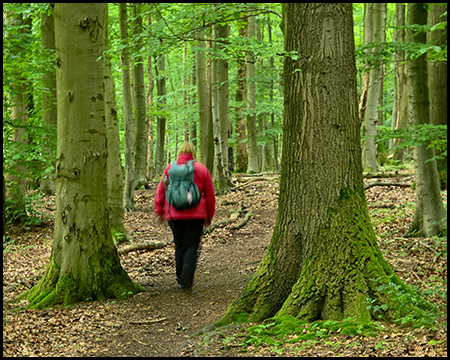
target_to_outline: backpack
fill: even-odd
[[[197,186],[194,181],[194,160],[189,160],[186,164],[178,165],[176,161],[174,161],[168,171],[169,177],[169,184],[166,188],[165,193],[168,203],[176,209],[180,210],[195,206],[201,201],[201,195]]]

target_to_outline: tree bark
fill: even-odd
[[[134,192],[135,188],[134,171],[134,153],[133,149],[134,139],[134,129],[132,115],[132,99],[130,73],[130,65],[128,41],[128,26],[127,3],[119,3],[119,16],[120,38],[124,45],[123,49],[121,50],[122,80],[122,90],[124,113],[125,148],[125,186],[123,202],[125,212],[134,210]]]
[[[377,160],[377,147],[375,141],[375,137],[377,133],[377,125],[382,125],[382,119],[379,119],[379,93],[381,73],[381,64],[379,60],[372,64],[372,68],[370,71],[370,79],[367,91],[367,108],[365,114],[365,126],[364,134],[367,138],[364,140],[362,153],[363,169],[373,171],[377,171],[378,167]],[[384,39],[384,23],[383,18],[386,14],[384,10],[387,3],[372,3],[370,8],[371,10],[367,17],[372,23],[372,32],[371,43],[381,43]],[[381,44],[372,50],[376,57],[380,59]]]
[[[429,94],[430,102],[430,119],[432,124],[439,125],[447,125],[447,62],[431,61],[427,61],[428,71]],[[439,23],[447,21],[447,16],[443,13],[447,11],[447,7],[441,4],[431,3],[428,18],[428,24],[432,27]],[[446,30],[438,30],[428,33],[429,43],[435,45],[442,47],[446,46],[447,42],[447,31]],[[437,160],[437,166],[440,179],[444,178],[446,182],[440,181],[441,189],[446,189],[447,167],[447,156],[437,152],[437,155],[441,155],[443,158]]]
[[[165,167],[164,160],[165,131],[166,129],[166,117],[163,115],[157,115],[157,133],[156,156],[156,169],[157,177],[160,177]],[[156,62],[155,68],[157,91],[157,96],[159,100],[158,107],[159,105],[159,111],[162,111],[165,105],[166,88],[165,65],[165,54],[160,54]]]
[[[429,161],[435,156],[435,148],[428,148],[428,144],[418,146],[414,146],[414,164],[416,188],[416,206],[414,218],[405,236],[416,234],[420,236],[431,237],[437,235],[445,236],[447,232],[447,218],[441,196],[436,160]],[[408,88],[408,105],[409,116],[415,125],[430,123],[430,110],[429,93],[427,77],[427,56],[424,54],[413,60],[409,58],[407,62]],[[408,12],[407,17],[409,25],[417,24],[422,25],[426,25],[427,21],[427,11],[424,3],[408,3]],[[426,43],[426,34],[420,33],[414,35],[410,29],[407,33],[409,40],[419,43]]]
[[[255,66],[255,59],[253,53],[249,50],[247,57],[247,109],[248,113],[247,118],[247,140],[248,160],[247,173],[257,173],[259,170],[258,160],[257,139],[256,116],[255,112],[256,102]],[[256,16],[248,16],[248,38],[250,39],[256,36]]]
[[[245,172],[247,168],[247,161],[248,161],[246,145],[245,141],[246,137],[246,133],[244,109],[244,105],[246,102],[246,63],[242,57],[241,60],[238,64],[237,75],[236,100],[237,106],[236,111],[235,134],[236,132],[236,164],[235,168],[237,172]],[[247,23],[239,25],[239,37],[246,37],[247,29]]]
[[[148,127],[146,110],[146,99],[144,79],[144,61],[142,56],[136,55],[133,60],[134,65],[133,72],[133,85],[135,104],[135,117],[134,140],[134,179],[136,188],[144,187],[148,189],[149,187],[146,175],[146,169],[145,167],[147,155],[148,145],[147,141],[148,137]],[[133,32],[135,38],[140,39],[139,34],[142,33],[142,18],[139,12],[142,5],[136,3],[132,5],[134,9]],[[136,53],[139,54],[142,50],[142,40],[136,40],[136,43],[134,44]]]
[[[111,232],[114,243],[120,243],[130,239],[130,237],[124,225],[123,218],[124,207],[123,204],[123,174],[121,160],[119,131],[115,97],[114,81],[111,66],[110,55],[105,53],[104,60],[104,70],[105,106],[105,118],[108,156],[107,159],[107,178],[109,217]],[[105,48],[109,50],[109,35],[108,26],[105,27]]]
[[[97,60],[102,56],[104,49],[104,29],[107,25],[107,4],[55,3],[55,14],[57,70],[58,129],[55,230],[52,251],[47,269],[39,283],[27,292],[21,295],[30,301],[29,307],[45,308],[59,304],[66,305],[91,299],[102,300],[109,298],[124,298],[143,290],[139,285],[133,283],[121,266],[119,258],[111,236],[109,224],[106,176],[106,165],[107,159],[103,71],[103,60]]]
[[[198,50],[196,53],[196,68],[197,90],[199,114],[199,159],[202,164],[207,164],[208,160],[209,146],[209,142],[208,138],[210,121],[209,117],[208,94],[207,90],[206,69],[206,52]],[[204,39],[204,31],[200,31],[198,35],[199,40],[197,41],[199,47],[204,49],[206,47]],[[208,169],[211,171],[214,169]]]
[[[378,286],[393,282],[406,291],[411,292],[392,271],[380,252],[370,219],[365,198],[361,164],[360,125],[358,113],[352,10],[352,4],[289,3],[283,5],[285,24],[285,52],[298,51],[298,60],[286,56],[284,65],[285,97],[284,150],[281,167],[278,215],[270,245],[251,281],[232,303],[224,317],[214,325],[219,326],[235,320],[238,314],[247,313],[249,322],[258,322],[272,316],[290,315],[309,321],[320,319],[340,320],[352,316],[354,321],[368,322],[376,315],[367,307],[366,298],[373,298],[378,305],[387,304],[389,308],[381,315],[386,319],[392,319],[401,309],[387,290],[379,290]]]
[[[397,84],[398,90],[397,114],[396,129],[406,129],[409,121],[407,107],[408,100],[406,71],[405,58],[405,51],[397,51],[394,55],[395,64],[401,65],[396,71],[398,80]],[[396,18],[396,26],[400,28],[394,29],[394,41],[403,42],[405,41],[405,29],[403,28],[405,25],[405,14],[406,8],[404,3],[397,3],[395,16]],[[395,160],[402,161],[405,153],[405,148],[396,148],[393,156]],[[402,139],[394,139],[394,146],[397,146],[405,140]]]
[[[54,64],[55,54],[55,36],[54,27],[53,6],[51,6],[51,13],[49,14],[42,12],[41,29],[42,45],[44,49],[43,54],[44,59],[51,59],[52,64],[42,76],[42,80],[44,89],[42,93],[42,115],[44,122],[48,127],[49,133],[43,141],[45,147],[46,157],[53,159],[52,162],[54,168],[54,147],[55,143],[50,135],[56,134],[57,118],[56,93],[56,72]],[[46,175],[41,179],[40,188],[41,191],[46,194],[54,194],[55,190],[55,176],[54,172],[50,175]]]

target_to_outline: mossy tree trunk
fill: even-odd
[[[107,4],[56,3],[55,10],[58,122],[55,229],[51,257],[46,271],[38,284],[21,296],[30,301],[29,307],[43,308],[59,304],[67,305],[91,299],[103,300],[109,298],[120,298],[129,296],[143,289],[132,282],[122,267],[110,233],[106,176],[107,144],[105,117],[103,71],[103,61],[98,59],[104,51],[104,29],[107,25]]]
[[[397,309],[395,301],[387,293],[376,290],[378,285],[393,282],[410,291],[392,271],[380,252],[368,212],[363,185],[357,98],[357,87],[352,12],[352,4],[316,4],[292,3],[284,5],[285,37],[285,52],[298,51],[298,59],[286,57],[284,67],[285,95],[285,115],[278,215],[270,245],[251,281],[232,303],[226,314],[216,325],[235,321],[239,313],[249,313],[249,322],[258,322],[271,316],[288,314],[305,320],[326,319],[341,320],[351,315],[355,321],[369,321],[373,315],[367,307],[366,299],[371,298],[389,307],[383,315],[387,320],[395,316]]]

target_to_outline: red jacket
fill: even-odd
[[[215,196],[211,173],[209,171],[206,166],[198,162],[194,162],[194,181],[197,185],[202,196],[200,203],[193,207],[182,210],[177,210],[172,207],[169,208],[167,200],[165,196],[165,188],[161,179],[156,191],[154,203],[155,207],[154,213],[158,215],[164,215],[166,220],[197,219],[212,219],[215,212]],[[193,159],[192,155],[188,153],[181,153],[177,160],[177,164],[184,164]],[[168,171],[171,165],[170,163],[164,170],[164,174],[168,177]]]

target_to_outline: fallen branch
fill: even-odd
[[[219,221],[212,224],[207,228],[203,228],[203,235],[208,234],[213,230],[218,227],[224,226],[234,222],[244,211],[244,205],[242,201],[240,207],[240,208],[232,213],[228,219]],[[233,229],[237,229],[243,226],[248,220],[252,214],[250,209],[247,213],[245,217],[237,226],[233,227]]]
[[[168,319],[165,317],[163,318],[148,320],[140,320],[130,321],[130,324],[143,325],[157,323],[162,322]]]
[[[233,227],[234,230],[239,229],[245,225],[253,214],[252,211],[252,209],[250,208],[244,218],[238,225]]]
[[[364,185],[364,188],[367,189],[374,186],[393,186],[406,187],[410,187],[413,185],[410,183],[406,183],[392,182],[394,181],[389,182],[375,181]]]
[[[119,255],[122,255],[127,253],[130,252],[138,250],[153,250],[157,249],[162,248],[172,243],[172,241],[145,241],[147,242],[139,243],[135,243],[122,247],[119,249],[117,249]]]
[[[383,178],[400,177],[404,177],[413,176],[415,172],[407,171],[389,171],[385,172],[363,172],[363,177],[366,178]]]

